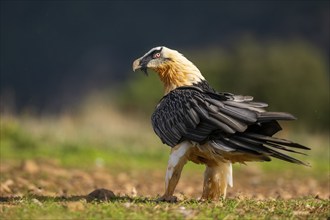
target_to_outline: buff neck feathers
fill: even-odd
[[[169,51],[172,53],[166,53],[169,61],[165,62],[154,69],[158,74],[160,78],[164,85],[165,90],[165,94],[169,93],[169,92],[178,87],[183,86],[190,86],[197,83],[202,81],[204,78],[198,68],[190,61],[181,54],[176,51]]]
[[[198,68],[190,61],[179,52],[165,47],[155,47],[148,52],[142,57],[134,61],[133,66],[133,70],[140,69],[147,73],[147,68],[153,70],[158,73],[159,76],[164,85],[165,93],[166,94],[178,87],[185,86],[190,86],[198,83],[205,79],[204,78]]]

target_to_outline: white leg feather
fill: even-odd
[[[175,189],[178,182],[180,178],[182,169],[185,164],[186,164],[188,155],[192,146],[193,145],[189,142],[183,142],[178,145],[173,148],[172,148],[170,156],[166,173],[165,182],[165,191],[164,195],[158,200],[167,201],[173,201],[177,199],[173,196],[173,194]]]
[[[227,172],[226,170],[227,175],[226,176],[228,185],[231,187],[233,187],[233,176],[232,167],[232,163],[229,162],[225,164],[227,164]]]

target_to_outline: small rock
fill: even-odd
[[[98,201],[108,201],[116,197],[114,193],[110,190],[104,189],[97,189],[92,192],[88,194],[86,198],[87,202],[91,202],[95,200]]]
[[[31,200],[34,204],[37,204],[38,206],[42,206],[42,204],[38,199],[34,198]]]

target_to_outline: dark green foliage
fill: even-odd
[[[299,120],[295,124],[307,127],[311,130],[329,129],[329,69],[327,65],[326,56],[317,49],[306,42],[296,39],[289,41],[278,41],[278,40],[262,42],[250,37],[240,39],[225,49],[217,46],[204,49],[197,49],[190,51],[180,51],[200,69],[202,73],[213,87],[219,91],[223,91],[254,96],[256,101],[260,101],[267,102],[270,106],[268,110],[289,112],[296,116]],[[143,111],[149,114],[153,111],[157,101],[161,98],[163,90],[161,85],[157,77],[153,76],[146,78],[142,76],[134,76],[128,84],[122,103],[125,107],[129,106],[131,109]]]

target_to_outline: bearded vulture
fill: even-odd
[[[294,149],[309,150],[310,148],[288,140],[273,137],[274,134],[282,129],[277,120],[295,120],[294,116],[288,113],[280,112],[269,112],[264,109],[269,105],[254,101],[252,96],[235,95],[230,93],[220,93],[214,90],[205,79],[198,68],[178,51],[170,49],[164,46],[160,46],[152,49],[143,56],[133,61],[133,71],[140,69],[148,75],[147,68],[155,71],[164,85],[165,94],[157,106],[151,118],[153,129],[163,143],[172,148],[169,159],[165,180],[165,194],[158,200],[172,202],[177,200],[173,194],[180,177],[182,169],[188,160],[198,164],[206,164],[202,200],[215,200],[226,196],[227,185],[233,187],[232,162],[244,163],[248,161],[270,161],[272,157],[293,163],[307,165],[306,163],[287,155],[279,151],[284,151],[304,154]]]

